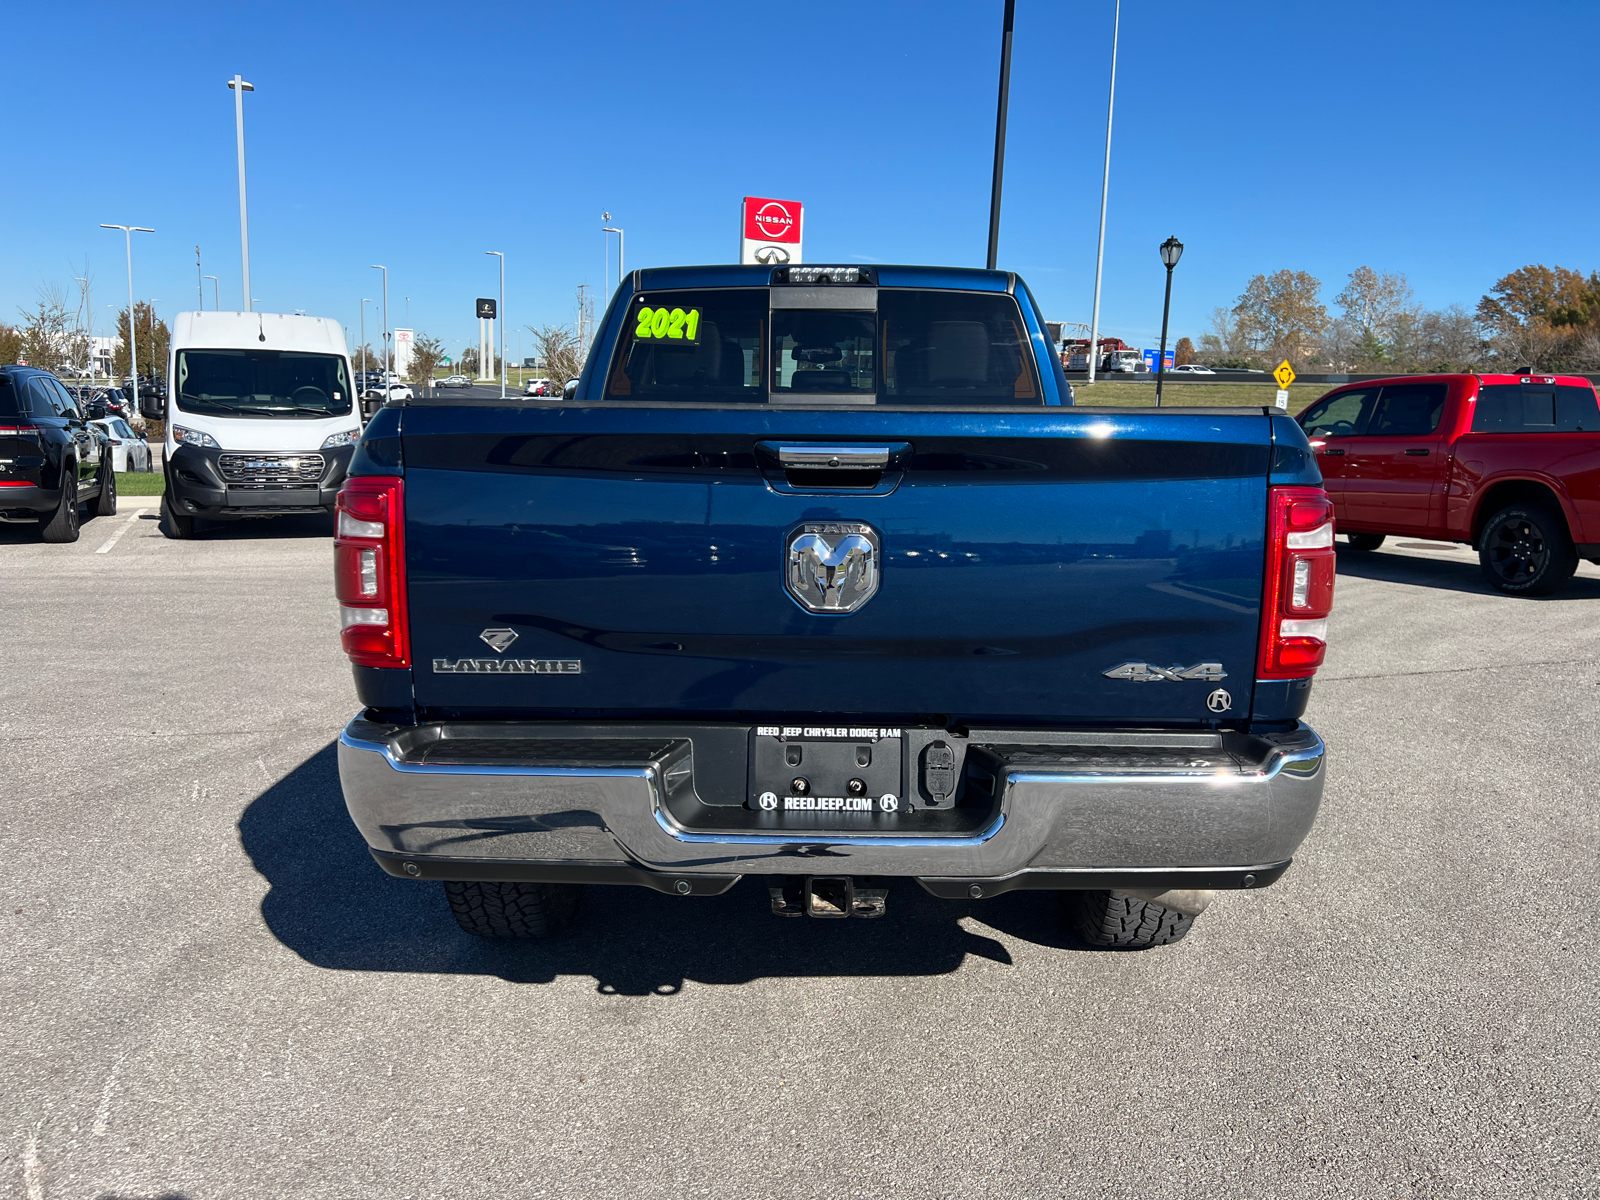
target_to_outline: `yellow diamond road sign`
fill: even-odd
[[[1286,359],[1276,369],[1273,374],[1280,388],[1287,389],[1296,377],[1295,371]]]

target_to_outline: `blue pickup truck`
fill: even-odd
[[[686,898],[722,895],[747,874],[765,880],[773,913],[819,917],[881,916],[895,879],[965,903],[1020,889],[1060,890],[1077,933],[1100,946],[1141,947],[1177,941],[1218,890],[1268,887],[1287,870],[1320,805],[1325,746],[1301,718],[1324,650],[1334,575],[1332,512],[1304,432],[1275,408],[1157,410],[1076,407],[1034,298],[1014,273],[919,267],[706,267],[637,270],[617,289],[573,396],[530,401],[412,400],[380,409],[359,443],[337,508],[336,588],[361,711],[341,733],[338,761],[347,808],[381,868],[399,878],[440,881],[461,928],[486,937],[540,936],[569,920],[584,884],[631,884]]]

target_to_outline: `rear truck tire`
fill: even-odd
[[[1361,533],[1347,533],[1346,537],[1350,548],[1358,552],[1370,552],[1378,550],[1385,541],[1385,535],[1381,534]]]
[[[1480,566],[1488,583],[1505,594],[1521,596],[1547,596],[1567,586],[1577,568],[1577,556],[1562,517],[1541,505],[1523,502],[1512,504],[1494,514],[1483,528],[1479,541]]]
[[[118,510],[118,498],[115,472],[112,469],[111,461],[107,458],[102,460],[100,475],[101,481],[100,491],[92,510],[94,515],[107,517],[116,515]]]
[[[80,528],[76,467],[72,464],[64,464],[62,470],[62,496],[52,516],[41,526],[41,539],[48,543],[70,543],[78,540]]]
[[[447,901],[458,925],[464,931],[478,937],[501,939],[547,937],[569,924],[576,910],[581,890],[580,885],[539,882],[444,882]]]
[[[191,539],[195,534],[195,518],[177,514],[172,508],[169,496],[164,495],[161,502],[159,528],[163,535],[169,539],[178,540]]]
[[[1141,949],[1177,943],[1192,929],[1195,917],[1165,906],[1120,892],[1103,890],[1088,890],[1066,893],[1068,921],[1075,932],[1094,945],[1110,948]]]

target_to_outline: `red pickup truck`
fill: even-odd
[[[1580,559],[1600,562],[1600,405],[1593,384],[1580,377],[1553,375],[1427,375],[1365,381],[1337,388],[1307,408],[1298,418],[1318,456],[1338,528],[1356,551],[1375,551],[1390,533],[1466,543],[1477,549],[1483,571],[1490,584],[1509,595],[1549,595],[1568,584]]]

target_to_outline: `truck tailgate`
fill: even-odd
[[[410,407],[403,414],[410,628],[417,703],[444,710],[752,719],[783,714],[864,714],[895,721],[1168,724],[1216,719],[1205,700],[1225,675],[1234,717],[1248,712],[1258,637],[1271,428],[1259,409],[1238,415],[1104,412],[797,411],[594,405],[586,408]],[[791,541],[809,525],[820,528],[824,552],[857,523],[876,535],[876,591],[848,614],[809,612],[784,585]],[[827,489],[840,476],[778,469],[772,445],[895,448],[894,467],[856,489]],[[1175,679],[1170,668],[1220,667]]]

